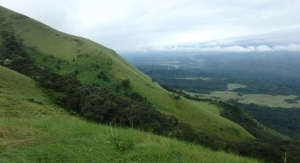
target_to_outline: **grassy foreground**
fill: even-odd
[[[66,112],[62,109],[52,104],[38,87],[35,86],[35,82],[29,78],[1,66],[0,67],[0,162],[101,162],[231,162],[256,162],[256,160],[240,157],[222,152],[217,152],[194,145],[172,139],[161,137],[148,133],[131,129],[124,129],[108,126],[90,123]]]

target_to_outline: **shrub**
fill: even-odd
[[[129,87],[130,83],[130,80],[128,79],[126,79],[122,81],[122,85],[125,87]]]

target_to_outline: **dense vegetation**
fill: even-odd
[[[198,52],[178,52],[180,53],[172,52],[155,52],[151,51],[142,55],[132,54],[123,54],[123,56],[129,60],[133,64],[137,66],[147,66],[148,71],[158,69],[157,67],[163,65],[165,70],[173,68],[190,71],[197,73],[201,73],[205,72],[216,77],[247,79],[262,79],[270,81],[279,81],[281,82],[293,80],[300,81],[299,69],[300,69],[299,61],[300,63],[299,52],[289,52],[285,51],[279,52],[274,51],[270,52],[228,53]]]
[[[230,74],[218,74],[207,71],[200,69],[191,69],[187,70],[177,69],[167,69],[167,66],[151,65],[137,65],[138,68],[150,76],[158,82],[169,86],[177,89],[184,90],[191,92],[200,93],[209,93],[213,91],[223,91],[227,89],[227,84],[233,83],[237,83],[248,86],[244,88],[238,88],[232,91],[240,93],[257,94],[283,95],[299,95],[300,89],[300,85],[298,80],[292,79],[287,78],[283,80],[271,79],[265,79],[270,74],[261,74],[249,75],[247,78],[243,77],[246,73],[235,71],[234,75]],[[157,67],[156,69],[152,67]]]
[[[254,140],[236,143],[231,143],[233,148],[227,149],[228,150],[233,150],[241,155],[254,157],[262,159],[268,161],[277,162],[281,162],[282,158],[282,153],[287,152],[291,162],[299,162],[300,158],[298,154],[300,151],[300,140],[289,140],[288,136],[280,135],[267,131],[270,130],[260,124],[250,115],[246,112],[244,110],[240,105],[227,103],[227,102],[218,101],[210,99],[202,99],[198,97],[192,96],[182,91],[178,91],[165,85],[163,85],[164,88],[177,94],[185,97],[192,100],[203,101],[209,101],[219,106],[223,110],[221,116],[225,117],[239,124],[257,138]]]
[[[253,104],[248,104],[236,103],[238,102],[232,100],[231,103],[234,103],[239,106],[243,108],[252,116],[259,122],[270,128],[272,128],[291,137],[295,139],[300,139],[300,121],[299,117],[300,113],[300,109],[296,108],[290,108],[288,109],[279,107],[275,108]]]
[[[240,78],[229,78],[229,76],[233,76],[238,77],[239,73],[237,74],[225,75],[220,73],[219,76],[216,74],[190,72],[185,70],[177,69],[170,69],[168,70],[166,66],[145,65],[141,65],[140,69],[152,77],[157,81],[172,88],[189,91],[190,92],[209,93],[211,91],[223,91],[227,89],[227,84],[232,83],[237,83],[247,85],[245,88],[237,88],[231,91],[240,93],[237,95],[243,96],[244,93],[254,94],[287,95],[294,94],[298,95],[292,98],[290,98],[283,100],[289,104],[297,104],[299,99],[299,84],[296,79],[287,78],[286,80],[273,78],[266,76],[256,76],[254,75],[246,77],[244,73]],[[299,122],[299,108],[290,108],[288,109],[279,107],[275,108],[253,104],[245,104],[237,103],[233,99],[229,103],[234,103],[243,108],[261,123],[275,130],[290,136],[295,139],[299,139],[300,130],[299,129],[300,124]]]

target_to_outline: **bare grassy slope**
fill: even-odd
[[[85,84],[97,83],[110,89],[114,90],[117,83],[123,79],[130,79],[130,85],[134,90],[138,92],[154,105],[157,109],[166,114],[173,114],[181,120],[193,125],[196,128],[226,139],[239,141],[253,138],[253,136],[240,126],[218,115],[206,110],[208,105],[205,103],[194,103],[184,98],[180,98],[179,100],[175,100],[172,93],[168,92],[163,89],[149,77],[144,74],[121,57],[112,50],[87,39],[66,34],[53,29],[41,23],[7,9],[0,7],[1,15],[1,30],[8,30],[15,33],[21,39],[26,46],[37,50],[45,54],[58,58],[64,62],[68,62],[68,64],[63,65],[59,73],[69,73],[77,70],[80,72],[78,78]],[[109,83],[98,80],[96,76],[99,71],[105,71],[111,79]],[[42,66],[44,63],[37,59]]]

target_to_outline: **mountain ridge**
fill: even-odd
[[[25,46],[45,54],[47,56],[52,56],[61,60],[69,63],[69,65],[65,64],[63,69],[58,71],[58,73],[71,73],[79,68],[80,72],[77,77],[84,84],[91,84],[96,83],[108,88],[113,89],[121,80],[130,79],[131,88],[139,93],[149,101],[160,111],[165,114],[175,115],[179,120],[184,121],[190,124],[198,130],[199,129],[227,140],[244,140],[251,139],[254,137],[240,126],[226,119],[209,112],[183,98],[182,97],[179,101],[174,99],[172,93],[168,92],[163,89],[149,77],[144,74],[110,49],[89,40],[83,38],[62,33],[27,17],[3,8],[2,7],[1,30],[12,31],[22,41]],[[99,81],[96,76],[100,71],[105,71],[111,78],[110,82]],[[51,63],[46,66],[57,66]],[[240,134],[237,135],[235,130],[238,130]],[[97,69],[97,64],[100,68],[100,70]],[[40,56],[34,56],[37,58]],[[221,130],[218,128],[224,128]]]

